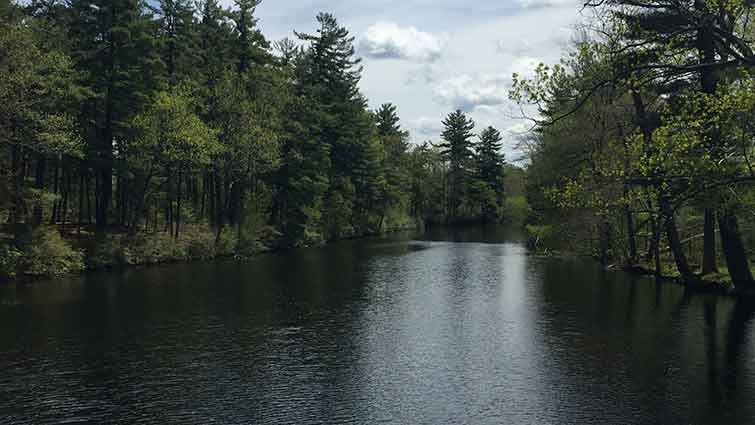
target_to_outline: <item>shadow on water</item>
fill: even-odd
[[[485,225],[470,225],[443,226],[437,225],[429,226],[421,236],[422,239],[432,241],[443,241],[464,243],[468,242],[481,243],[523,243],[526,239],[525,231],[515,226]]]

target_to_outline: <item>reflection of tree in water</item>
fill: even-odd
[[[747,355],[748,344],[751,338],[752,321],[755,316],[755,299],[736,299],[730,316],[726,338],[725,363],[725,373],[723,385],[726,389],[726,393],[732,398],[730,405],[745,409],[751,409],[751,402],[744,390],[747,383],[744,379],[751,379],[750,375],[746,374],[747,363],[750,359]]]
[[[720,405],[722,400],[721,388],[718,370],[718,334],[717,311],[717,298],[706,298],[703,304],[704,319],[705,329],[704,333],[705,337],[705,347],[708,378],[708,385],[707,383],[709,405],[713,408],[717,409]]]
[[[721,317],[719,311],[726,306],[720,297],[706,297],[703,303],[706,367],[707,365],[707,393],[709,409],[708,411],[709,419],[719,423],[727,423],[749,417],[755,413],[752,409],[747,379],[751,379],[746,371],[749,358],[747,354],[752,320],[755,315],[755,301],[746,299],[735,300],[726,322],[720,323]],[[721,329],[719,325],[726,327]]]

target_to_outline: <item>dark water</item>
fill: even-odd
[[[195,423],[308,424],[312,423],[475,424],[755,424],[755,351],[754,306],[726,298],[687,295],[678,287],[602,270],[589,262],[528,257],[521,243],[501,230],[434,232],[418,238],[400,237],[340,243],[328,247],[259,257],[248,263],[224,262],[158,267],[99,274],[24,287],[0,288],[0,423]]]

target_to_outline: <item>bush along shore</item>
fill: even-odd
[[[187,225],[178,238],[165,232],[112,233],[98,240],[91,229],[83,228],[60,229],[52,226],[41,226],[29,232],[25,248],[19,249],[10,243],[0,245],[0,283],[30,282],[99,270],[169,263],[204,261],[220,258],[231,258],[242,261],[258,254],[306,247],[295,247],[285,243],[280,234],[269,229],[253,238],[240,237],[237,232],[225,231],[219,234],[209,227]],[[345,236],[341,239],[369,237],[393,232],[417,230],[422,228],[422,220],[408,220],[389,225],[383,229]],[[320,241],[318,245],[337,241]]]

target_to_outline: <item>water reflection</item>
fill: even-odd
[[[134,269],[119,273],[101,273],[33,286],[0,288],[0,423],[56,423],[62,421],[180,423],[407,423],[544,424],[583,423],[746,424],[755,422],[755,383],[752,302],[689,294],[675,286],[604,270],[592,264],[575,260],[529,257],[515,232],[498,228],[447,231],[435,229],[419,237],[402,235],[260,257],[246,263],[221,262]]]

